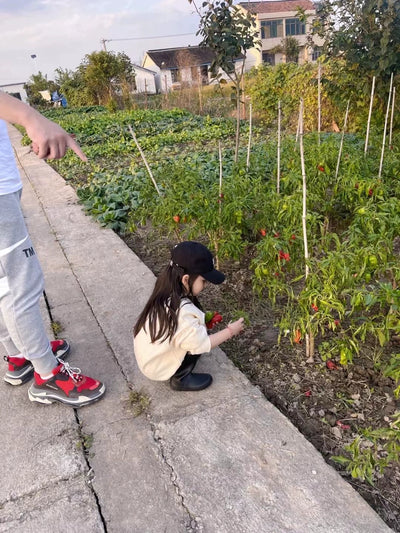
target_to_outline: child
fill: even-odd
[[[243,318],[231,323],[224,329],[214,334],[208,335],[204,316],[197,298],[208,282],[219,284],[225,280],[225,275],[215,269],[211,252],[202,244],[190,241],[180,243],[173,248],[170,263],[157,279],[154,289],[134,328],[134,350],[138,365],[143,374],[150,379],[160,381],[169,379],[171,388],[178,391],[198,391],[206,388],[212,383],[212,375],[192,372],[201,354],[209,351],[223,342],[240,333],[243,329]]]

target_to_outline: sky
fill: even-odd
[[[195,35],[199,25],[199,17],[187,0],[0,0],[0,85],[25,82],[34,74],[40,71],[50,79],[54,79],[54,70],[58,67],[75,70],[86,54],[103,49],[101,39],[110,39],[106,44],[107,50],[127,53],[133,63],[140,65],[146,50],[199,44],[199,37]],[[136,39],[132,40],[113,41],[112,39]]]

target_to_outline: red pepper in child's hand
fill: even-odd
[[[207,312],[205,315],[205,321],[207,329],[213,329],[213,328],[217,323],[222,322],[223,318],[218,312]]]

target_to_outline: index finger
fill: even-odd
[[[68,136],[67,142],[67,146],[73,150],[78,156],[82,161],[87,162],[87,158],[83,151],[81,149],[77,142],[70,136]]]

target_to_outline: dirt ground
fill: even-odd
[[[238,262],[221,264],[220,269],[227,275],[227,280],[222,286],[208,286],[199,298],[204,310],[221,312],[225,324],[235,318],[235,312],[244,311],[249,315],[249,322],[243,334],[225,343],[222,348],[235,364],[301,432],[320,452],[328,463],[338,470],[341,474],[365,499],[394,531],[400,532],[400,464],[389,467],[381,474],[377,474],[374,485],[351,478],[331,457],[338,455],[345,455],[344,446],[354,440],[358,428],[377,428],[388,425],[389,416],[400,409],[400,402],[393,397],[394,382],[374,369],[373,360],[363,359],[363,366],[355,363],[346,368],[336,364],[332,370],[316,355],[314,363],[306,363],[304,345],[292,345],[285,337],[278,342],[279,331],[274,325],[276,317],[268,301],[259,299],[251,290],[251,273],[245,260]],[[157,276],[170,259],[170,250],[175,243],[167,238],[161,238],[153,229],[141,228],[134,234],[124,237],[126,243]]]

